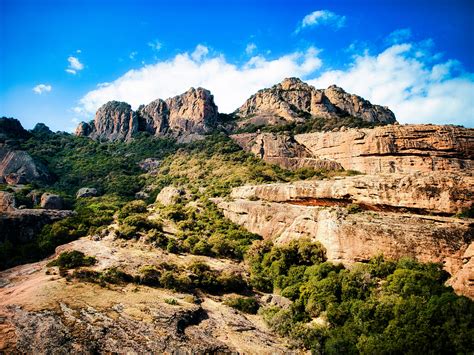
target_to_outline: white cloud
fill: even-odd
[[[41,94],[47,92],[51,92],[52,88],[52,86],[50,85],[44,84],[40,84],[36,86],[32,89],[36,94]]]
[[[79,49],[75,51],[77,52],[76,53],[80,54],[81,53],[83,52]]]
[[[355,57],[354,61],[347,70],[335,70],[327,71],[318,77],[308,82],[317,87],[326,87],[333,84],[343,87],[347,91],[361,96],[375,103],[388,106],[396,115],[398,120],[403,123],[452,123],[474,127],[474,110],[472,106],[474,99],[474,75],[470,73],[463,73],[457,61],[449,60],[443,63],[432,64],[433,57],[426,49],[425,43],[405,43],[393,45],[375,56],[365,53]]]
[[[200,86],[209,89],[214,94],[216,103],[219,107],[220,112],[232,112],[241,105],[250,96],[260,89],[271,86],[288,76],[306,77],[320,67],[322,63],[318,56],[319,51],[313,47],[303,52],[296,52],[271,60],[261,56],[253,57],[247,62],[240,66],[228,62],[223,55],[217,54],[203,58],[209,51],[204,45],[198,45],[192,54],[182,53],[169,60],[156,62],[136,70],[132,70],[107,85],[88,92],[80,101],[78,109],[93,115],[99,106],[111,100],[119,100],[129,102],[135,109],[141,104],[146,104],[158,98],[167,98],[184,92],[192,86],[196,87]]]
[[[297,28],[296,33],[307,27],[313,27],[319,25],[325,25],[332,26],[337,29],[344,27],[346,21],[346,17],[337,14],[331,11],[327,10],[317,10],[305,16]]]
[[[246,54],[251,55],[257,48],[257,47],[254,43],[251,43],[247,44],[247,45],[245,50]]]
[[[137,51],[134,51],[130,53],[129,56],[130,60],[131,58],[133,61],[138,53]]]
[[[79,71],[83,70],[84,67],[83,63],[81,63],[77,57],[71,56],[67,58],[67,59],[69,63],[68,67],[65,71],[69,73],[74,75]]]
[[[161,42],[157,40],[153,40],[148,43],[148,46],[152,48],[152,50],[157,51],[158,51],[162,48],[162,44]]]
[[[206,46],[199,44],[198,44],[195,49],[191,55],[191,57],[194,61],[198,62],[202,60],[209,52],[209,50]]]
[[[402,29],[398,29],[390,33],[388,37],[386,38],[386,42],[389,44],[396,44],[405,42],[411,38],[412,34],[411,30],[408,28],[404,28]]]

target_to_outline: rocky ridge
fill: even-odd
[[[366,122],[375,123],[396,123],[395,115],[388,108],[377,105],[373,105],[359,96],[346,93],[343,89],[334,85],[324,89],[317,89],[297,78],[287,78],[280,83],[270,88],[261,90],[246,101],[235,113],[244,120],[238,124],[244,126],[249,124],[258,125],[269,125],[287,124],[293,122],[301,123],[310,117],[335,117],[350,116],[361,119]]]
[[[146,105],[142,105],[134,112],[129,104],[122,102],[112,101],[103,105],[97,112],[93,123],[81,122],[76,129],[76,135],[90,137],[94,139],[112,140],[128,140],[141,131],[157,136],[171,135],[175,137],[184,134],[205,134],[217,124],[219,115],[217,107],[214,103],[213,97],[208,90],[201,88],[192,88],[183,94],[170,98],[165,101],[158,99]]]

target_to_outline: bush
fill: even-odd
[[[50,267],[53,266],[57,266],[61,268],[67,269],[71,269],[83,266],[89,266],[93,265],[98,261],[93,257],[87,256],[82,252],[74,250],[63,252],[55,259],[46,265]]]
[[[231,307],[236,309],[245,313],[254,314],[258,313],[259,307],[260,307],[258,302],[255,298],[251,297],[233,297],[235,298],[230,298],[225,301],[224,304]]]

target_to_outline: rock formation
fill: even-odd
[[[61,197],[57,195],[49,193],[44,193],[41,197],[40,204],[41,208],[59,210],[63,208],[63,201]]]
[[[0,145],[0,176],[9,184],[24,184],[35,181],[49,181],[51,177],[46,168],[41,164],[35,161],[27,152],[13,149],[5,145]]]
[[[138,119],[136,113],[132,110],[130,105],[123,102],[112,101],[103,105],[96,113],[93,128],[92,126],[90,136],[95,139],[116,140],[129,140],[134,134],[138,132]]]
[[[471,171],[474,167],[474,129],[451,126],[423,125],[390,125],[371,129],[352,129],[336,132],[323,132],[295,135],[295,140],[307,148],[316,158],[333,160],[341,164],[344,169],[355,170],[370,174],[399,172],[404,173],[435,171],[439,170],[450,171]]]
[[[25,139],[30,137],[30,133],[25,130],[17,119],[4,117],[0,117],[0,143],[13,139]]]
[[[287,78],[280,83],[270,88],[261,90],[247,100],[236,112],[238,116],[244,119],[238,125],[243,126],[250,124],[257,125],[278,125],[296,122],[303,122],[310,117],[341,117],[350,116],[361,119],[366,122],[375,123],[392,123],[396,122],[395,115],[388,108],[372,104],[360,97],[346,93],[343,89],[336,86],[330,86],[327,90],[317,89],[296,78]]]
[[[93,125],[81,121],[76,130],[76,136],[88,136],[94,139],[115,140],[128,140],[140,131],[147,132],[156,136],[170,135],[175,137],[183,135],[203,134],[208,132],[217,125],[219,115],[217,107],[214,103],[213,97],[208,90],[201,88],[191,88],[187,92],[164,101],[160,99],[156,100],[145,106],[141,105],[135,113],[127,103],[112,101],[105,104],[97,111]]]
[[[269,163],[278,165],[286,169],[295,170],[299,168],[308,167],[316,170],[320,169],[329,170],[342,170],[342,166],[338,163],[331,160],[315,158],[311,152],[302,145],[295,141],[291,136],[283,134],[267,133],[243,133],[229,136],[244,150],[252,153],[261,159]]]
[[[459,292],[474,298],[474,290],[469,280],[474,279],[474,269],[470,258],[474,233],[472,220],[430,215],[426,213],[446,215],[472,205],[472,177],[460,178],[440,174],[436,179],[433,175],[399,176],[391,175],[350,177],[332,181],[321,181],[239,187],[233,190],[231,200],[216,200],[226,217],[253,232],[281,243],[295,238],[308,237],[319,241],[325,246],[329,260],[349,264],[359,261],[366,261],[375,255],[382,254],[389,258],[409,256],[421,261],[443,262],[446,270],[453,276],[450,282]],[[359,209],[352,208],[354,203],[359,203]]]
[[[82,198],[89,197],[93,197],[98,195],[98,193],[97,189],[93,188],[84,187],[79,189],[76,194],[76,198]]]
[[[156,201],[157,202],[162,204],[166,206],[169,205],[176,203],[180,196],[184,195],[185,191],[172,186],[168,186],[163,188],[157,196]]]

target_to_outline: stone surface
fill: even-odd
[[[99,108],[95,115],[94,126],[90,136],[95,139],[116,140],[129,140],[134,134],[138,132],[138,119],[136,113],[132,110],[130,105],[124,102],[110,101]]]
[[[279,187],[274,185],[274,189],[269,196],[270,190],[250,190],[236,189],[230,201],[216,200],[226,217],[252,232],[274,240],[278,243],[285,243],[296,238],[308,237],[321,242],[327,251],[327,256],[330,261],[339,262],[349,265],[355,262],[364,262],[376,255],[383,254],[388,258],[412,257],[420,261],[442,262],[445,268],[453,277],[452,281],[456,291],[474,298],[474,290],[465,286],[471,281],[465,279],[470,270],[466,271],[463,258],[474,237],[473,221],[447,217],[412,214],[396,209],[363,210],[358,213],[350,213],[344,198],[340,199],[321,199],[312,204],[310,199],[302,203],[297,187],[295,193],[285,187],[286,192],[279,191]],[[265,198],[257,201],[255,196],[265,192]]]
[[[155,136],[169,136],[176,137],[200,135],[208,132],[217,125],[219,117],[218,109],[210,92],[202,88],[192,88],[183,94],[170,98],[165,101],[158,99],[146,105],[141,105],[135,113],[127,103],[114,101],[108,102],[98,110],[93,125],[81,121],[76,130],[76,136],[88,136],[94,139],[115,140],[128,140],[139,132],[147,132]]]
[[[5,145],[0,145],[0,174],[8,184],[23,184],[38,181],[46,182],[50,180],[50,176],[45,166],[34,161],[34,160],[27,152],[13,149]]]
[[[286,169],[294,170],[306,167],[317,169],[332,170],[342,170],[341,165],[334,161],[323,159],[317,159],[302,145],[296,142],[290,135],[270,133],[245,133],[241,134],[235,134],[230,136],[237,144],[245,150],[252,153],[261,159],[269,163],[278,165]]]
[[[280,338],[266,328],[259,316],[243,314],[223,304],[222,297],[210,296],[199,291],[193,296],[169,290],[134,284],[101,286],[96,284],[74,280],[69,281],[57,275],[57,270],[46,266],[49,260],[20,266],[0,272],[0,352],[11,353],[124,353],[143,354],[147,353],[168,354],[206,353],[285,354],[291,352]],[[190,255],[185,258],[156,249],[142,248],[130,245],[126,246],[109,235],[100,239],[83,238],[58,248],[56,255],[65,250],[78,250],[97,259],[98,263],[91,268],[96,271],[102,271],[106,268],[117,267],[126,272],[135,274],[145,265],[155,265],[165,262],[178,265],[198,261],[204,262],[216,269],[234,269],[238,266],[227,260],[211,259],[207,257]],[[175,299],[176,305],[167,304],[166,299]],[[300,353],[300,348],[293,351]]]
[[[63,199],[59,196],[54,194],[48,193],[44,193],[41,197],[40,204],[41,208],[47,209],[60,210],[63,208]]]
[[[247,100],[236,112],[239,117],[246,118],[240,125],[270,125],[287,124],[293,122],[303,122],[310,117],[341,117],[352,116],[373,123],[392,123],[396,122],[395,115],[388,108],[372,104],[358,96],[346,93],[343,89],[331,85],[327,90],[317,89],[296,78],[287,78],[280,83],[270,88],[261,90]]]
[[[13,194],[8,192],[2,191],[0,191],[0,213],[11,211],[15,210],[15,199]]]
[[[352,203],[360,204],[367,209],[375,211],[410,211],[423,214],[431,214],[452,215],[470,208],[474,202],[474,177],[467,175],[440,173],[420,174],[412,174],[363,175],[322,180],[304,181],[292,183],[282,183],[236,187],[232,190],[231,197],[238,199],[259,199],[274,202],[286,202],[304,205],[348,205]]]
[[[162,204],[166,206],[169,205],[176,203],[180,196],[184,195],[185,192],[181,189],[177,188],[173,186],[168,186],[163,188],[157,196],[156,201],[157,202]]]
[[[98,195],[98,193],[97,189],[93,188],[85,187],[79,189],[76,194],[76,198],[93,197]]]
[[[191,88],[185,93],[166,100],[166,103],[169,109],[169,125],[171,130],[174,134],[185,133],[196,133],[201,134],[206,133],[217,124],[218,118],[218,109],[211,94],[208,90],[201,88]]]
[[[315,157],[332,160],[341,164],[344,169],[349,169],[371,174],[382,173],[399,173],[424,172],[441,170],[446,171],[461,171],[472,172],[474,168],[474,129],[451,126],[425,125],[390,125],[371,129],[349,129],[344,131],[312,133],[295,135],[295,140],[307,148]]]

